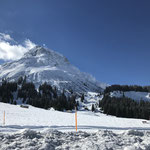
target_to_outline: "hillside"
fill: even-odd
[[[150,86],[146,86],[132,85],[113,85],[106,87],[106,88],[104,92],[106,94],[110,96],[111,97],[118,97],[116,98],[126,97],[132,99],[136,101],[144,100],[145,101],[150,101]]]
[[[112,91],[114,92],[110,92],[110,96],[113,97],[123,97],[124,96],[132,99],[138,101],[142,100],[146,101],[150,101],[150,93],[148,92],[143,92],[129,91],[124,92],[122,91]]]
[[[48,110],[37,108],[29,105],[29,109],[23,108],[22,108],[18,105],[14,105],[2,103],[0,103],[0,124],[2,127],[3,123],[3,112],[5,111],[6,118],[5,122],[5,126],[11,130],[16,130],[22,128],[38,129],[47,128],[56,129],[62,131],[75,131],[75,124],[74,111],[70,112],[64,112],[56,111],[53,109]],[[150,124],[144,124],[142,123],[143,119],[135,119],[119,118],[114,116],[106,115],[102,113],[94,113],[90,111],[78,111],[78,129],[84,131],[92,131],[100,129],[122,130],[133,129],[150,129],[149,126]],[[0,129],[3,130],[3,128]]]

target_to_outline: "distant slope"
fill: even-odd
[[[150,101],[150,86],[146,86],[134,85],[110,85],[112,86],[107,86],[105,90],[104,91],[105,95],[109,95],[111,97],[116,97],[118,98],[125,97],[138,101],[142,100],[146,101]]]
[[[66,89],[71,90],[69,91],[82,92],[92,91],[94,92],[103,90],[106,86],[106,84],[100,83],[97,81],[91,76],[89,74],[80,72],[77,68],[70,64],[68,60],[63,56],[51,50],[44,48],[40,46],[36,46],[36,47],[32,49],[26,53],[24,55],[21,59],[12,62],[6,63],[0,66],[0,80],[6,78],[10,80],[16,80],[21,76],[27,76],[27,80],[30,81],[34,82],[35,85],[38,86],[42,83],[47,82],[61,90]]]
[[[150,101],[150,93],[148,92],[143,92],[129,91],[125,92],[119,91],[112,91],[114,92],[110,92],[110,96],[113,97],[119,97],[119,98],[124,96],[132,99],[138,101],[142,100],[146,101]]]

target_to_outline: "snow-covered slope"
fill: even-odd
[[[119,118],[112,116],[107,115],[100,113],[94,113],[87,111],[77,111],[78,132],[75,134],[75,116],[74,112],[70,113],[66,112],[62,112],[51,110],[46,110],[29,106],[28,110],[27,108],[22,108],[18,105],[12,105],[8,104],[0,103],[0,149],[20,149],[24,150],[28,149],[30,150],[36,149],[43,150],[56,149],[81,150],[79,149],[88,150],[109,150],[143,150],[150,150],[150,123],[148,120],[144,125],[141,119],[135,119]],[[5,111],[5,124],[3,127],[3,113]],[[56,129],[58,130],[51,130]],[[74,132],[67,132],[72,131]]]
[[[110,92],[110,96],[113,97],[123,97],[123,95],[126,97],[130,98],[137,101],[143,100],[146,101],[150,101],[150,93],[146,92],[142,92],[130,91],[125,92],[119,91],[112,91],[114,92]]]
[[[32,49],[26,53],[24,55],[21,59],[1,65],[0,68],[0,80],[4,78],[6,78],[10,80],[16,80],[21,76],[27,76],[28,81],[30,81],[34,82],[37,86],[42,83],[46,82],[57,87],[59,89],[65,89],[72,90],[78,92],[95,91],[99,91],[105,88],[106,84],[103,84],[96,81],[93,77],[88,74],[80,72],[77,68],[70,64],[68,60],[63,56],[51,50],[44,48],[40,46],[37,46]]]
[[[3,113],[5,110],[5,118],[6,116],[5,122],[5,126],[13,130],[14,126],[14,129],[27,128],[34,129],[47,128],[56,129],[61,131],[65,130],[66,131],[75,131],[75,116],[74,112],[61,112],[53,110],[54,109],[48,110],[42,109],[31,106],[30,105],[28,109],[26,108],[22,108],[18,105],[14,105],[2,103],[0,101],[0,126],[4,125],[3,124]],[[118,118],[114,116],[110,116],[102,113],[94,113],[90,111],[79,111],[77,112],[78,124],[78,130],[87,131],[102,129],[122,130],[129,129],[146,129],[146,128],[150,129],[150,122],[148,121],[147,121],[149,124],[144,124],[142,123],[143,119],[136,119]]]
[[[81,101],[81,98],[77,98],[76,101],[78,101],[79,105],[78,109],[81,110],[90,110],[91,112],[92,108],[92,105],[94,105],[95,111],[100,111],[99,105],[99,101],[102,100],[103,96],[102,94],[93,92],[86,92],[88,93],[84,94],[84,99],[85,100]]]

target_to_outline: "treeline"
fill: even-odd
[[[150,86],[144,86],[132,85],[128,86],[130,85],[112,85],[108,87],[106,87],[106,89],[104,91],[105,94],[110,92],[117,91],[123,91],[124,92],[129,91],[144,92],[150,92]]]
[[[13,98],[14,100],[13,93],[13,92],[17,91],[17,83],[13,82],[8,82],[5,80],[1,82],[3,83],[0,85],[0,102],[10,103],[13,104],[14,103]]]
[[[37,90],[33,82],[26,82],[26,77],[20,77],[17,82],[7,82],[7,80],[3,80],[1,85],[0,86],[0,102],[15,104],[17,104],[17,101],[15,100],[21,99],[22,101],[22,103],[29,104],[36,107],[43,108],[47,109],[53,107],[54,109],[62,111],[63,110],[72,110],[77,104],[75,100],[77,95],[73,94],[70,96],[66,96],[66,95],[65,91],[62,92],[58,91],[56,87],[54,88],[50,85],[46,83],[43,84],[39,86],[39,87]]]
[[[149,120],[150,114],[150,102],[141,100],[142,101],[136,101],[126,97],[116,98],[117,97],[104,96],[104,97],[99,103],[99,107],[101,107],[101,108],[105,114],[112,115],[119,117],[134,118],[138,118],[145,119]]]

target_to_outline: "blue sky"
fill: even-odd
[[[71,63],[78,67],[82,71],[90,73],[98,80],[110,84],[131,84],[150,85],[150,58],[150,8],[149,10],[150,0],[72,0],[1,0],[0,5],[0,33],[10,34],[18,43],[22,43],[25,39],[29,39],[34,43],[41,45],[45,44],[49,48],[61,53],[69,59]],[[0,63],[3,63],[2,59]]]

